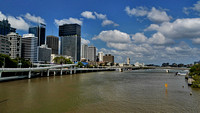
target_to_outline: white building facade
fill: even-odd
[[[21,58],[21,46],[22,48],[21,43],[21,36],[19,34],[12,32],[7,35],[7,36],[10,43],[10,49],[9,53],[11,58],[14,59],[18,57]]]
[[[99,62],[103,62],[103,58],[104,54],[103,52],[98,52],[98,54]]]
[[[81,58],[86,58],[84,59],[88,60],[88,45],[84,44],[83,44],[81,48]]]
[[[36,36],[33,34],[24,34],[22,38],[22,57],[31,61],[31,62],[35,62],[34,63],[38,61],[38,51],[37,47],[38,43],[37,45],[38,41],[38,37],[34,37]]]

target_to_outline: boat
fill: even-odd
[[[177,72],[176,75],[185,76],[188,74],[185,72]]]

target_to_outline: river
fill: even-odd
[[[155,113],[159,112],[182,113],[186,112],[187,113],[192,112],[196,113],[200,112],[200,89],[196,89],[189,87],[183,76],[175,76],[174,73],[160,73],[128,72],[120,72],[114,71],[112,72],[103,72],[83,73],[79,74],[58,76],[44,77],[29,79],[20,80],[0,83],[0,113],[64,113],[68,112],[73,113],[123,113],[129,113],[136,112],[147,113],[145,112]],[[165,84],[169,84],[166,89]],[[189,93],[192,92],[192,95]]]

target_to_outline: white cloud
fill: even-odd
[[[146,29],[150,30],[154,30],[159,32],[163,34],[165,37],[170,38],[176,39],[177,38],[190,38],[188,39],[194,38],[198,38],[200,35],[200,18],[187,18],[185,19],[178,19],[171,23],[172,22],[165,22],[158,26],[154,27],[149,27]]]
[[[93,14],[93,12],[89,11],[85,11],[81,13],[81,17],[82,16],[89,19],[96,19],[96,18]]]
[[[7,17],[0,11],[0,21],[4,19],[4,21]]]
[[[200,44],[200,38],[194,38],[196,39],[192,39],[192,42],[195,44]]]
[[[143,43],[147,41],[147,37],[142,33],[137,33],[133,35],[132,38],[133,39],[135,43]]]
[[[104,21],[102,23],[101,25],[104,26],[111,25],[115,26],[119,26],[120,25],[116,23],[111,20],[107,19],[107,15],[106,14],[102,14],[100,13],[94,12],[94,14],[93,16],[93,12],[89,11],[85,11],[81,13],[82,16],[89,19],[96,19],[96,18]]]
[[[92,39],[95,40],[99,39],[105,42],[121,43],[130,43],[131,41],[130,36],[126,33],[122,32],[118,30],[107,30],[109,31],[104,31],[100,32],[98,36],[93,37]]]
[[[127,50],[130,45],[131,44],[123,43],[118,43],[108,42],[107,45],[107,47],[116,49],[121,50]]]
[[[164,44],[170,44],[175,43],[170,39],[166,39],[164,35],[159,32],[158,32],[154,34],[153,35],[151,38],[149,38],[148,42],[151,44],[163,45]]]
[[[17,29],[18,30],[22,30],[27,31],[29,28],[28,22],[27,24],[24,19],[21,17],[16,17],[16,18],[12,16],[8,16],[8,20],[11,25],[11,27],[13,27]]]
[[[110,20],[105,20],[102,22],[102,26],[112,25],[115,26],[119,26],[119,24],[117,24],[114,22]]]
[[[149,9],[145,7],[139,7],[130,9],[130,8],[128,5],[125,9],[126,13],[130,16],[147,16],[148,19],[153,22],[158,23],[166,22],[170,21],[172,17],[167,15],[167,13],[165,11],[156,9],[157,8],[153,7],[152,8],[149,12]]]
[[[125,9],[126,13],[130,16],[134,16],[132,15],[137,16],[146,16],[148,13],[148,9],[144,7],[139,7],[130,9],[130,8],[128,5]]]
[[[23,18],[19,16],[17,17],[11,16],[7,16],[0,11],[0,21],[4,19],[8,19],[8,20],[11,25],[11,27],[16,28],[18,30],[22,30],[27,31],[29,27],[29,25]]]
[[[81,43],[84,44],[88,44],[86,45],[90,44],[90,41],[83,38],[81,38]]]
[[[185,7],[183,8],[183,12],[186,14],[188,14],[192,11],[196,11],[196,12],[200,13],[200,1],[197,1],[197,3],[192,5],[194,6],[192,7]]]
[[[153,6],[150,12],[149,12],[147,16],[150,21],[157,23],[167,22],[171,20],[172,17],[168,16],[166,12],[164,11],[159,10],[154,7]]]
[[[68,24],[76,24],[74,23],[81,25],[82,25],[83,22],[80,20],[76,18],[72,18],[70,17],[69,19],[65,19],[59,20],[56,19],[54,20],[56,25],[59,26],[59,25]]]
[[[104,14],[102,14],[95,12],[94,13],[98,19],[104,19],[102,20],[107,19],[107,16]]]
[[[39,16],[31,15],[30,13],[26,13],[25,18],[30,21],[36,23],[41,23],[46,24],[44,19]]]
[[[144,30],[144,31],[148,31],[157,30],[159,29],[159,25],[155,24],[151,24],[149,27]]]

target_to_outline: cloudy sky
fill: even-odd
[[[154,63],[155,64],[161,64],[164,62],[175,63],[192,63],[200,60],[200,1],[194,0],[58,0],[54,1],[44,0],[2,0],[0,6],[0,20],[7,18],[11,24],[11,26],[17,28],[17,32],[21,35],[27,33],[29,27],[32,26],[37,25],[37,23],[42,23],[47,24],[46,35],[53,35],[58,36],[58,26],[67,23],[79,23],[82,27],[82,43],[86,43],[97,47],[98,51],[102,51],[105,53],[112,53],[115,57],[115,62],[125,62],[127,57],[131,57],[131,63],[139,62],[143,62],[146,64]]]

